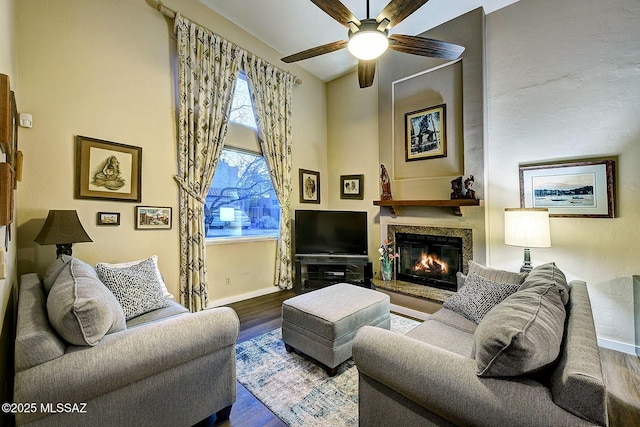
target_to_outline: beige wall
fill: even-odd
[[[327,177],[329,200],[328,208],[334,210],[368,211],[368,252],[375,269],[379,243],[379,209],[373,205],[373,201],[379,199],[380,190],[379,179],[377,112],[378,94],[377,79],[370,88],[360,89],[355,72],[330,82],[327,86],[328,159],[328,167],[329,173]],[[364,200],[340,199],[340,175],[359,175],[364,174]]]
[[[640,55],[640,28],[637,24],[640,13],[635,0],[616,0],[605,4],[594,0],[570,0],[560,3],[550,0],[523,0],[486,16],[487,116],[485,208],[469,208],[464,221],[483,221],[488,237],[488,264],[501,268],[518,269],[522,261],[522,249],[504,246],[503,241],[503,208],[519,206],[518,165],[523,163],[617,155],[617,219],[583,219],[555,218],[551,220],[552,248],[532,250],[534,265],[554,260],[570,279],[578,278],[587,281],[592,302],[597,332],[602,345],[633,353],[634,338],[632,284],[631,275],[638,274],[640,250],[640,228],[637,224],[637,214],[640,210],[640,170],[637,165],[640,154],[640,77],[637,59]],[[340,99],[339,111],[348,112],[365,106],[370,96],[356,89],[348,96],[338,93],[343,89],[341,81],[329,83],[328,97],[330,108],[338,108],[331,98]],[[429,214],[433,222],[447,226],[461,226],[455,218],[435,210]],[[351,133],[348,121],[334,120],[330,114],[329,135]],[[355,151],[345,155],[362,164],[379,163],[380,157],[371,153],[368,158]],[[410,65],[394,61],[392,70],[380,71],[380,76]],[[389,109],[388,100],[380,97],[381,109]],[[484,209],[486,215],[477,214],[476,209]],[[382,147],[386,138],[380,137]]]
[[[505,207],[517,207],[519,203],[518,165],[524,163],[564,159],[578,159],[612,155],[617,156],[617,219],[551,218],[552,248],[531,250],[534,265],[553,260],[570,277],[587,281],[593,307],[597,332],[602,344],[631,352],[634,341],[632,283],[631,274],[639,274],[640,230],[637,219],[640,208],[640,75],[637,68],[640,55],[640,9],[636,0],[616,0],[604,3],[596,0],[524,0],[487,16],[487,35],[489,118],[488,172],[489,178],[488,204],[490,261],[495,266],[515,268],[521,263],[522,249],[504,246],[503,241],[503,211]]]
[[[15,304],[16,300],[11,300],[12,291],[16,289],[17,274],[16,263],[16,227],[14,222],[10,227],[11,240],[8,245],[8,249],[4,258],[6,265],[6,277],[0,281],[0,401],[7,401],[11,394],[12,355],[13,347],[14,310],[8,305],[11,303]],[[11,89],[17,92],[18,88],[16,46],[17,42],[16,27],[16,6],[17,0],[0,0],[0,73],[8,75],[10,80]],[[0,231],[0,238],[4,240],[7,227],[1,226]],[[0,425],[7,419],[4,414],[0,414]],[[6,156],[2,152],[0,159],[5,162]]]
[[[54,246],[37,246],[33,240],[43,223],[49,209],[76,209],[83,224],[94,242],[74,245],[74,254],[90,263],[131,260],[158,254],[160,266],[172,294],[178,292],[179,252],[176,174],[175,111],[173,68],[175,55],[168,20],[143,1],[110,0],[99,2],[76,0],[21,0],[18,4],[18,70],[22,84],[18,99],[19,110],[33,114],[34,127],[21,132],[20,144],[25,156],[24,175],[18,206],[19,272],[43,272],[55,256]],[[135,231],[134,226],[134,203],[74,199],[74,135],[81,135],[143,147],[142,204],[173,207],[173,228],[168,231]],[[274,241],[207,246],[210,302],[273,290]],[[295,177],[298,167],[317,170],[326,175],[326,135],[325,84],[296,66],[288,66],[304,83],[294,88],[293,159]],[[164,4],[271,62],[280,65],[279,54],[198,2],[187,0],[169,0]],[[117,227],[97,227],[95,219],[98,211],[121,212],[121,225]],[[252,254],[241,263],[237,261],[244,254]],[[223,284],[226,277],[231,277],[231,285]],[[294,192],[293,208],[298,198]]]

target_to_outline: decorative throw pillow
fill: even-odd
[[[158,267],[158,255],[153,255],[146,259],[142,259],[128,262],[120,263],[100,263],[95,266],[102,265],[107,267],[116,268],[124,268],[132,266],[140,263],[147,260],[151,260],[154,264],[155,272],[159,282],[161,285],[164,297],[167,298],[174,299],[174,295],[169,292],[167,288],[165,283],[164,278]]]
[[[500,283],[488,280],[474,273],[468,275],[464,286],[453,295],[443,302],[443,307],[454,311],[460,314],[466,318],[478,324],[482,319],[493,307],[518,290],[520,285],[505,283]]]
[[[521,289],[542,284],[552,284],[557,288],[563,303],[566,305],[569,301],[569,294],[570,288],[563,272],[552,262],[535,267],[532,270],[527,277],[522,285]]]
[[[155,266],[152,260],[148,259],[132,266],[121,268],[114,268],[101,264],[96,265],[96,270],[100,279],[113,293],[122,306],[126,319],[128,320],[144,313],[161,308],[167,307],[170,303],[163,295],[162,287],[155,271]]]
[[[106,334],[127,329],[124,314],[120,305],[114,296],[103,284],[98,278],[93,268],[86,263],[76,258],[70,258],[58,275],[47,296],[47,311],[50,323],[62,338],[74,345],[96,345]]]
[[[474,273],[486,279],[496,282],[503,283],[518,284],[518,285],[522,284],[528,273],[519,273],[486,267],[472,260],[469,261],[468,275]]]
[[[45,294],[48,294],[53,285],[60,274],[63,270],[66,265],[71,261],[72,257],[67,255],[61,255],[51,264],[49,266],[46,271],[43,279],[43,283]]]
[[[474,335],[478,376],[487,377],[510,377],[532,373],[542,369],[556,360],[559,354],[564,332],[566,312],[558,290],[553,284],[538,284],[518,291],[493,308],[479,324]]]

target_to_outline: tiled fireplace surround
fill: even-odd
[[[474,233],[471,224],[465,224],[459,227],[457,226],[453,227],[448,225],[420,224],[414,220],[410,223],[392,222],[385,223],[381,222],[381,236],[386,236],[387,241],[396,242],[396,233],[408,233],[412,234],[457,237],[462,238],[462,253],[463,273],[467,272],[469,260],[474,259],[474,248],[473,237]],[[375,278],[374,283],[377,288],[415,297],[424,298],[435,301],[441,302],[453,294],[453,291],[446,290],[421,284],[417,284],[398,280],[386,281]]]

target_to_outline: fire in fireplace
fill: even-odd
[[[462,237],[404,233],[396,232],[395,234],[397,251],[399,255],[397,263],[397,279],[404,281],[431,286],[448,290],[456,291],[456,273],[463,270]]]

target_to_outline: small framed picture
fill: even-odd
[[[446,104],[439,105],[416,111],[405,114],[405,145],[406,161],[420,160],[443,157],[447,156],[446,123]]]
[[[135,206],[135,229],[171,229],[172,225],[172,207],[139,206]]]
[[[360,174],[361,175],[340,175],[340,186],[341,184],[340,197],[342,199],[356,199],[361,200],[363,199],[363,195],[364,175]]]
[[[519,170],[520,180],[520,203],[522,208],[548,208],[550,217],[571,217],[614,218],[614,198],[615,194],[614,183],[614,168],[615,164],[613,160],[597,160],[595,161],[578,161],[574,162],[520,166]]]
[[[300,200],[300,203],[311,203],[320,204],[320,176],[319,172],[302,169],[299,169]]]
[[[77,135],[76,142],[76,182],[75,197],[79,199],[100,199],[135,202],[141,202],[141,186],[142,148]]]
[[[97,212],[97,225],[109,225],[116,226],[120,225],[120,212]]]

